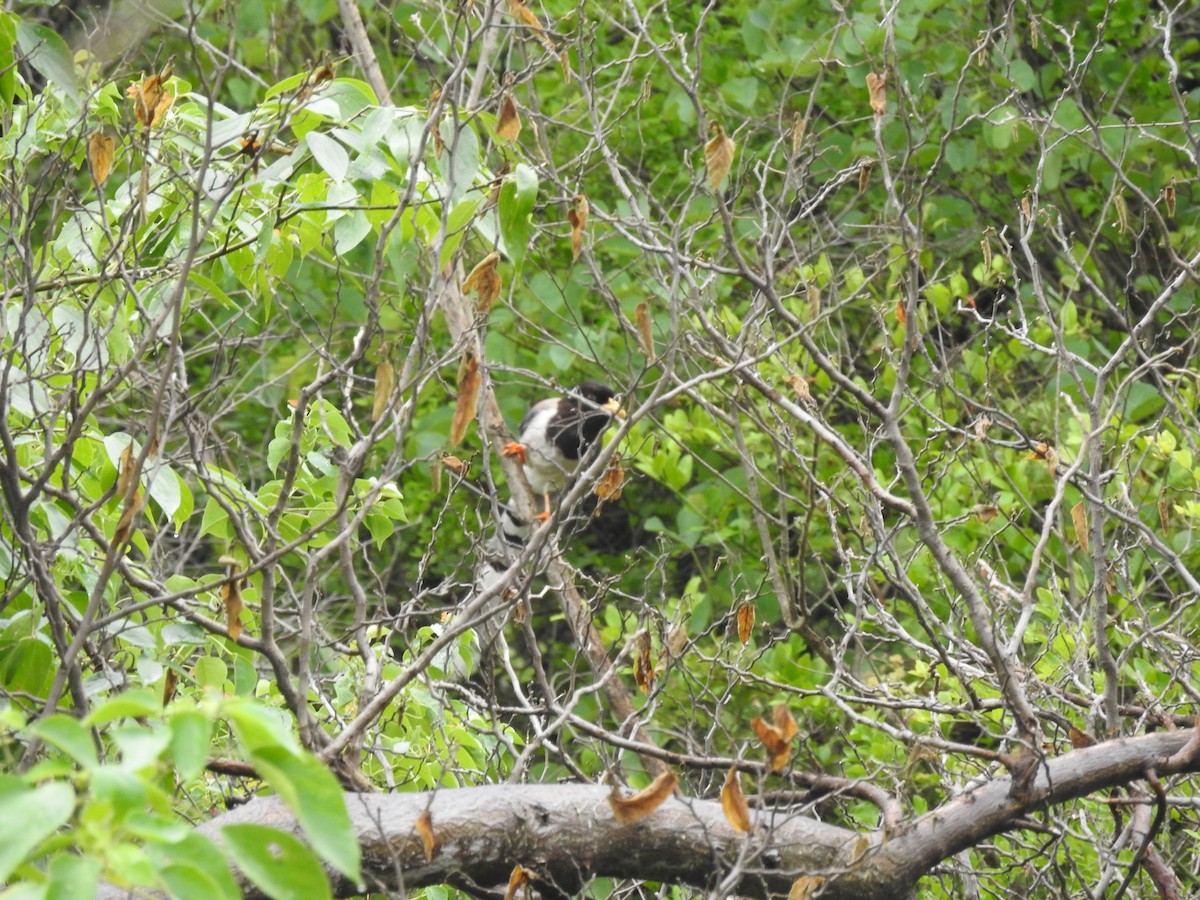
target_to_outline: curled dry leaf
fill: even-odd
[[[1056,476],[1059,459],[1058,455],[1054,448],[1045,443],[1039,443],[1034,446],[1031,452],[1026,458],[1033,460],[1044,460],[1046,464],[1051,477]]]
[[[115,146],[115,138],[98,131],[90,136],[88,146],[88,159],[93,178],[98,185],[102,185],[111,171]]]
[[[521,132],[522,124],[516,102],[511,92],[506,91],[502,100],[497,124],[496,133],[499,140],[510,142],[515,141]]]
[[[713,123],[711,130],[715,136],[707,142],[704,147],[706,167],[710,189],[716,190],[729,173],[731,168],[736,148],[735,142],[726,135],[720,123]]]
[[[118,477],[116,490],[118,498],[125,498],[129,496],[133,482],[136,477],[136,462],[133,452],[133,442],[131,441],[121,453],[119,459]]]
[[[633,824],[647,817],[673,794],[677,784],[677,778],[672,772],[668,771],[661,774],[646,788],[632,797],[627,798],[620,796],[619,789],[615,787],[608,800],[618,823],[625,825]]]
[[[635,681],[643,693],[648,693],[652,685],[654,677],[654,669],[651,656],[651,640],[648,632],[643,631],[638,637],[637,644],[637,650],[634,662],[635,676]]]
[[[743,603],[738,608],[736,612],[736,619],[738,636],[740,643],[745,644],[749,641],[752,636],[755,618],[755,611],[753,605],[749,603]]]
[[[441,134],[440,123],[444,107],[439,103],[442,92],[440,87],[434,87],[431,91],[427,106],[430,115],[429,130],[434,142],[435,155],[441,157],[445,151],[445,145]]]
[[[641,346],[647,357],[654,358],[654,347],[652,323],[648,304],[644,302],[637,305],[635,311],[636,325]]]
[[[239,560],[230,556],[222,556],[219,561],[226,566],[226,580],[220,588],[220,594],[225,611],[227,627],[230,639],[237,641],[243,630],[240,620],[240,616],[244,606],[241,590],[241,564]]]
[[[452,418],[450,434],[450,441],[452,446],[459,444],[465,436],[467,429],[476,416],[477,401],[481,378],[478,369],[478,360],[472,355],[465,355],[460,366],[455,412]]]
[[[1073,748],[1080,749],[1096,744],[1095,739],[1073,725],[1069,725],[1068,730],[1068,737]]]
[[[773,712],[774,724],[769,724],[762,719],[757,717],[751,720],[751,726],[768,752],[770,771],[779,772],[786,766],[791,754],[791,743],[798,732],[798,727],[785,704],[779,704]]]
[[[625,471],[622,466],[619,457],[614,456],[603,474],[596,484],[594,492],[598,499],[602,502],[619,499],[622,493],[625,482]]]
[[[810,321],[816,319],[820,315],[822,298],[820,289],[814,285],[808,285],[806,292],[806,296],[808,303],[808,311]]]
[[[377,422],[385,413],[389,406],[392,393],[395,387],[395,370],[390,361],[384,360],[377,365],[374,388],[373,405],[371,417],[371,422]]]
[[[1071,517],[1077,542],[1081,549],[1086,553],[1089,548],[1088,520],[1086,508],[1082,500],[1071,508]]]
[[[174,668],[168,667],[165,672],[163,692],[163,707],[167,706],[174,698],[176,694],[178,685],[178,675]]]
[[[869,92],[869,100],[871,108],[877,117],[882,116],[886,111],[887,104],[886,89],[886,74],[881,75],[873,72],[867,74],[866,79]]]
[[[497,251],[489,254],[474,267],[462,284],[463,294],[476,293],[478,299],[477,307],[480,312],[488,311],[501,292],[502,285],[497,269],[500,255]]]
[[[1128,233],[1130,229],[1129,211],[1127,204],[1122,194],[1118,193],[1113,196],[1114,206],[1117,212],[1119,233],[1123,235]]]
[[[686,648],[688,641],[688,634],[686,628],[681,624],[676,624],[671,627],[667,634],[666,643],[667,652],[670,658],[677,659],[681,656]]]
[[[440,462],[443,467],[461,475],[466,474],[469,468],[468,464],[456,456],[449,454],[444,454],[441,458]]]
[[[436,849],[436,838],[433,830],[431,814],[427,808],[419,814],[415,822],[415,829],[421,840],[425,856],[426,862],[432,862]]]
[[[175,98],[167,91],[165,86],[172,74],[172,63],[169,61],[158,74],[150,75],[141,82],[130,86],[126,92],[133,100],[135,117],[144,128],[149,129],[158,123]]]
[[[503,900],[514,900],[523,887],[525,895],[529,893],[528,884],[530,879],[526,870],[518,864],[514,866],[510,878]]]
[[[791,387],[804,402],[812,401],[811,393],[808,381],[803,377],[797,374],[791,374],[784,377],[783,381]]]
[[[1157,503],[1158,512],[1162,531],[1166,535],[1170,533],[1170,508],[1166,500],[1160,498]]]
[[[583,231],[586,225],[590,209],[586,196],[582,194],[576,194],[568,208],[567,217],[571,227],[571,239],[573,255],[573,260],[577,260],[581,252]]]
[[[1163,187],[1162,196],[1168,218],[1174,218],[1176,210],[1176,187],[1174,177]]]
[[[872,172],[873,172],[874,162],[872,159],[864,159],[860,165],[858,173],[858,189],[860,193],[866,190],[869,185]]]
[[[907,325],[908,318],[906,304],[904,298],[902,297],[897,300],[894,311],[897,321],[902,325]]]
[[[740,787],[740,781],[736,766],[729,769],[722,788],[720,800],[723,812],[727,821],[734,830],[744,834],[749,833],[752,828],[748,803]]]
[[[989,416],[984,415],[977,418],[973,425],[973,432],[975,440],[982,440],[990,429],[993,423]]]

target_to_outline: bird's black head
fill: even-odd
[[[585,381],[570,391],[559,403],[557,413],[547,426],[547,435],[566,459],[572,460],[579,459],[609,425],[614,415],[619,414],[619,406],[614,390],[606,384],[595,381]]]

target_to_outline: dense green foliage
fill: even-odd
[[[852,785],[873,782],[920,816],[1019,752],[1061,754],[1075,729],[1102,738],[1141,732],[1193,712],[1200,560],[1200,447],[1197,442],[1197,106],[1200,101],[1200,13],[1137,2],[974,4],[921,0],[885,8],[796,3],[530,5],[536,28],[508,3],[363,8],[392,106],[346,55],[336,3],[251,1],[92,30],[33,6],[0,18],[0,220],[4,293],[0,333],[0,759],[0,875],[15,896],[86,895],[101,878],[195,897],[238,895],[217,846],[184,826],[234,797],[271,790],[292,802],[318,857],[353,878],[360,864],[330,766],[345,785],[406,791],[513,780],[619,777],[644,784],[649,758],[610,738],[627,735],[552,578],[521,580],[507,647],[488,655],[449,627],[508,492],[485,408],[460,447],[448,438],[474,340],[482,389],[514,429],[529,401],[596,376],[619,388],[629,413],[606,450],[628,477],[622,496],[601,503],[586,485],[550,525],[645,736],[691,763],[675,766],[689,795],[716,796],[730,759],[763,760],[750,720],[786,703],[800,730],[786,770],[756,769],[762,790],[810,788],[814,773],[846,778],[845,791],[804,801],[825,819],[866,831],[881,826],[879,805]],[[950,861],[922,886],[932,895],[1067,896],[1121,882],[1137,848],[1103,803],[1083,801]],[[253,830],[226,832],[228,856],[268,892],[323,883],[310,850]],[[1180,779],[1156,845],[1186,893],[1200,882],[1194,782]],[[498,249],[501,295],[464,330],[449,313],[466,273]],[[590,211],[576,260],[568,215],[581,194]],[[499,110],[510,92],[522,118],[517,139],[504,139]],[[476,674],[466,685],[449,680],[444,644]],[[736,145],[728,174],[711,170],[722,132]],[[866,85],[885,73],[885,109],[876,114]]]

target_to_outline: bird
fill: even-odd
[[[584,381],[563,396],[540,401],[533,406],[520,423],[518,439],[503,447],[503,455],[515,458],[522,464],[531,489],[543,498],[543,511],[536,516],[544,522],[550,517],[550,494],[560,491],[574,473],[580,461],[608,427],[615,416],[624,417],[617,395],[609,385],[595,381]]]

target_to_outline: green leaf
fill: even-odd
[[[287,803],[297,817],[311,843],[324,859],[349,878],[359,882],[360,850],[346,809],[344,796],[334,775],[316,758],[306,753],[295,753],[283,746],[260,746],[250,753],[252,763],[267,782]]]
[[[48,871],[49,881],[47,887],[46,900],[75,900],[79,898],[95,896],[102,868],[101,860],[93,857],[81,857],[70,854],[60,854],[51,860]]]
[[[472,186],[480,167],[480,152],[478,139],[473,128],[447,115],[441,122],[441,129],[445,149],[439,161],[443,179],[448,195],[448,203],[452,209]]]
[[[312,131],[305,136],[305,140],[314,158],[321,167],[335,183],[341,183],[345,178],[349,163],[349,158],[347,152],[338,141],[320,132]]]
[[[16,41],[16,24],[19,20],[13,15],[9,13],[0,13],[0,60],[12,60]],[[0,109],[7,110],[11,105],[16,91],[16,67],[3,63],[0,67]]]
[[[81,107],[81,91],[71,52],[65,41],[51,29],[44,26],[30,23],[18,19],[15,26],[16,42],[31,66],[62,92],[69,101],[71,112],[77,112]],[[0,64],[7,68],[11,62]]]
[[[123,692],[107,699],[97,707],[83,720],[83,724],[89,727],[104,725],[120,719],[152,717],[160,714],[162,710],[160,695],[156,691],[146,688],[140,688]]]
[[[0,775],[5,784],[0,789],[0,882],[6,881],[15,868],[22,863],[41,842],[52,835],[70,819],[75,807],[75,793],[68,784],[56,782],[44,784],[32,790],[14,789],[13,783],[24,787],[18,779],[7,775]]]
[[[202,771],[208,759],[212,728],[212,724],[208,717],[198,710],[192,709],[184,709],[170,715],[171,738],[170,743],[170,750],[180,777],[186,780],[196,776]]]
[[[238,900],[243,896],[224,856],[213,841],[190,829],[182,840],[151,844],[149,849],[157,872],[169,888],[172,897],[178,900]]]
[[[0,650],[0,682],[10,691],[22,692],[35,696],[43,696],[50,686],[54,676],[55,667],[53,651],[43,640],[36,638],[26,638]]]
[[[280,898],[291,897],[318,900],[332,897],[332,891],[326,874],[313,852],[292,835],[280,830],[259,825],[245,824],[224,826],[221,830],[227,851],[242,872],[268,896]]]
[[[84,768],[95,768],[98,764],[98,758],[91,732],[77,720],[65,714],[59,713],[32,726],[33,733],[47,743],[66,753]]]
[[[354,210],[348,215],[338,220],[334,227],[335,253],[340,256],[347,254],[357,246],[371,233],[372,227],[364,211],[360,210]]]
[[[512,177],[505,179],[501,188],[498,205],[500,232],[506,254],[518,269],[523,261],[531,227],[531,216],[536,200],[539,183],[536,171],[522,163],[517,165]]]
[[[204,656],[196,661],[193,672],[198,684],[203,688],[210,688],[217,691],[223,691],[225,682],[228,677],[228,668],[225,662],[218,657],[210,656]]]

